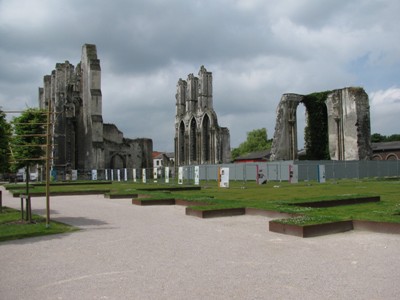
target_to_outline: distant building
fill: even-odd
[[[271,152],[270,150],[261,150],[263,151],[258,151],[245,154],[236,158],[234,161],[234,163],[242,163],[261,162],[266,162],[270,160]]]
[[[202,65],[197,78],[193,74],[189,74],[187,80],[179,79],[177,84],[176,105],[175,128],[175,160],[176,166],[200,164],[209,164],[226,163],[230,161],[230,134],[228,128],[218,126],[217,116],[213,108],[213,104],[212,73],[207,71]]]
[[[400,160],[400,141],[394,141],[392,142],[388,142],[372,143],[372,150],[373,154],[372,156],[372,160]]]
[[[174,166],[174,162],[175,158],[174,157],[174,153],[154,152],[153,153],[153,167],[168,167],[166,166],[172,167]]]

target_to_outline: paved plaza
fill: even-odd
[[[181,206],[155,206],[147,207],[131,205],[131,199],[108,199],[100,195],[84,196],[59,196],[51,198],[51,219],[81,227],[79,232],[5,242],[0,243],[0,299],[8,300],[37,299],[400,299],[400,235],[385,234],[357,231],[305,239],[269,232],[268,225],[269,218],[261,216],[244,216],[202,219],[185,215],[185,208]],[[45,197],[32,199],[33,212],[45,215]],[[19,198],[12,198],[2,186],[4,206],[19,208]]]

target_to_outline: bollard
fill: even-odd
[[[0,213],[2,213],[2,192],[0,189]]]

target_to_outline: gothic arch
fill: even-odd
[[[391,153],[387,155],[386,160],[398,160],[399,159],[395,153]]]
[[[209,114],[205,114],[202,121],[202,144],[203,162],[209,162],[211,158],[211,128],[210,119],[208,115]]]
[[[185,144],[184,140],[185,134],[185,126],[184,121],[181,121],[179,126],[178,145],[179,160],[179,164],[184,164],[185,162]]]
[[[307,159],[316,160],[322,160],[329,159],[328,123],[328,110],[325,101],[328,93],[316,93],[305,96],[301,102],[303,103],[306,108],[307,117],[304,136]]]
[[[110,165],[111,169],[121,169],[126,168],[126,157],[123,155],[119,153],[115,153],[111,158]]]
[[[189,137],[189,143],[190,151],[189,149],[190,157],[190,161],[193,162],[197,161],[197,123],[195,118],[193,116],[190,122]]]
[[[315,93],[307,95],[289,94],[283,94],[277,110],[277,119],[271,152],[271,160],[297,160],[297,124],[296,115],[298,104],[303,103],[306,109],[307,116],[304,140],[305,138],[306,158],[310,160],[359,160],[370,159],[372,152],[370,138],[370,125],[368,96],[362,88],[351,87],[342,89]]]

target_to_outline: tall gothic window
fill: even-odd
[[[183,120],[180,124],[179,131],[178,143],[179,159],[180,164],[184,164],[185,162],[184,142],[185,128],[184,123]]]
[[[210,160],[210,120],[207,114],[206,114],[203,119],[202,128],[202,150],[203,154],[204,162],[209,162]]]
[[[197,159],[197,151],[196,153],[197,145],[197,129],[196,131],[197,126],[195,118],[192,118],[190,125],[190,160],[192,161],[196,161]]]

